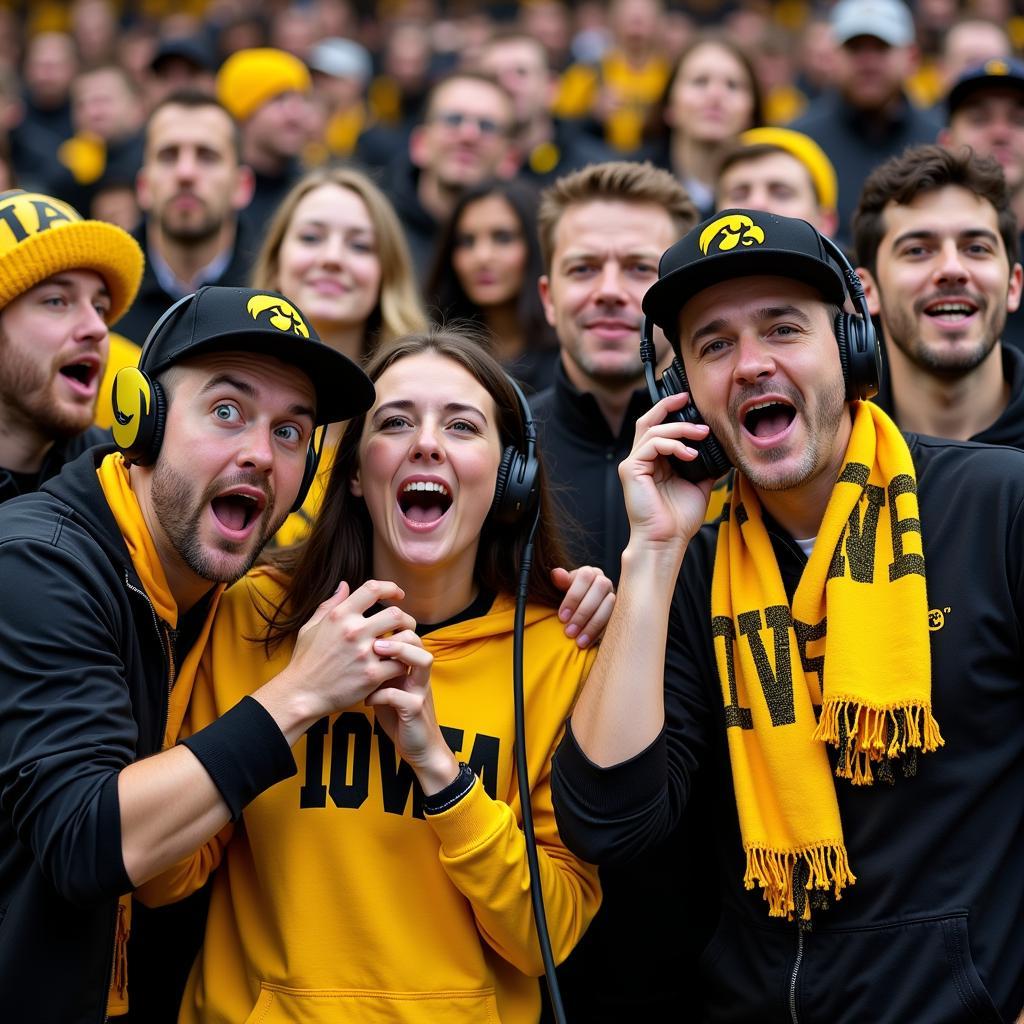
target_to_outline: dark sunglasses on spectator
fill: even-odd
[[[481,135],[487,135],[494,136],[507,134],[507,127],[491,118],[485,117],[479,117],[455,111],[437,113],[430,120],[441,124],[450,129],[457,130],[465,123],[471,123],[475,124]]]

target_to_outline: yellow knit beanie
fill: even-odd
[[[740,143],[744,146],[771,145],[787,152],[800,162],[807,170],[812,180],[820,207],[827,210],[835,210],[838,196],[837,176],[833,165],[818,143],[805,134],[791,129],[770,126],[747,130],[740,135]]]
[[[110,293],[111,303],[107,321],[111,325],[129,308],[137,293],[142,277],[144,258],[139,244],[120,227],[101,221],[84,219],[68,203],[44,194],[13,190],[0,194],[0,310],[18,296],[54,274],[75,269],[93,270],[103,277]]]
[[[237,121],[243,122],[269,101],[285,92],[308,92],[311,88],[311,77],[306,65],[292,54],[273,48],[253,48],[237,51],[226,60],[218,73],[216,81],[216,96]]]

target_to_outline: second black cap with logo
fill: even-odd
[[[642,304],[645,315],[663,329],[674,346],[678,347],[678,317],[683,306],[700,291],[721,282],[744,276],[781,276],[801,281],[817,289],[828,302],[842,306],[847,295],[841,271],[828,255],[818,231],[807,222],[758,211],[730,209],[719,212],[698,225],[663,254],[659,266],[659,279],[646,293]]]
[[[306,372],[317,391],[317,423],[327,423],[347,419],[366,411],[374,403],[375,391],[371,381],[357,364],[321,341],[314,327],[288,299],[275,292],[207,285],[173,306],[154,328],[145,344],[139,366],[153,379],[169,367],[197,355],[218,351],[251,352],[273,356]]]

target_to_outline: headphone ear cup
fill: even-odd
[[[289,513],[295,513],[300,511],[304,503],[317,474],[320,458],[320,452],[311,440],[307,449],[304,472],[296,498]]]
[[[878,393],[880,370],[880,353],[873,323],[862,316],[843,313],[837,315],[835,322],[835,331],[844,379],[846,401],[866,400]]]
[[[115,444],[129,463],[145,466],[155,463],[162,441],[167,411],[165,394],[159,383],[150,379],[147,373],[135,367],[123,367],[115,377],[112,390],[112,404],[115,420],[112,429]]]
[[[510,506],[509,497],[513,475],[517,458],[520,454],[515,447],[510,445],[504,449],[497,473],[495,490],[488,517],[499,523],[506,524],[514,520],[514,516],[510,517],[509,510]]]
[[[709,477],[716,479],[730,470],[731,463],[713,432],[709,431],[706,439],[694,445],[698,453],[698,459],[686,462],[674,458],[670,461],[678,474],[696,483]],[[653,402],[686,391],[689,395],[689,386],[684,369],[678,357],[674,357],[671,363],[655,383],[657,393],[650,396]],[[700,424],[704,423],[691,393],[689,399],[683,409],[671,414],[668,420]]]

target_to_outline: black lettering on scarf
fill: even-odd
[[[893,543],[894,559],[889,568],[889,578],[891,582],[910,574],[926,575],[923,555],[904,552],[903,535],[909,533],[916,533],[920,538],[921,526],[919,518],[913,517],[899,518],[896,499],[903,494],[912,493],[916,496],[916,482],[909,474],[899,474],[891,480],[888,487],[889,510]]]
[[[873,583],[879,509],[885,505],[885,492],[883,488],[867,483],[870,468],[863,464],[850,462],[844,466],[838,482],[855,484],[862,489],[862,497],[854,506],[837,543],[827,575],[827,580],[844,576],[849,566],[850,577],[854,582]],[[865,498],[867,503],[862,515],[860,509]],[[842,553],[845,545],[846,557]]]
[[[740,634],[746,637],[765,698],[773,727],[795,723],[792,669],[789,653],[789,631],[793,624],[790,609],[785,605],[768,606],[764,611],[764,621],[774,634],[775,671],[773,672],[760,633],[763,627],[761,613],[757,610],[740,613],[737,619]]]
[[[724,616],[713,616],[712,621],[712,637],[721,637],[724,641],[724,648],[729,699],[724,709],[726,728],[737,727],[743,729],[753,729],[751,712],[749,708],[739,706],[735,670],[734,653],[735,632],[731,618]]]
[[[827,630],[827,617],[823,617],[817,624],[809,624],[797,620],[793,621],[795,635],[802,666],[805,673],[815,673],[818,678],[819,687],[823,687],[823,675],[824,655],[809,657],[807,649],[810,643],[825,638]]]
[[[368,797],[372,744],[376,741],[380,776],[382,809],[387,813],[423,818],[423,793],[410,766],[398,757],[394,744],[374,718],[356,712],[346,712],[338,717],[331,729],[328,716],[320,719],[306,731],[305,777],[299,793],[299,807],[304,808],[325,808],[328,792],[334,805],[340,808],[359,808]],[[480,778],[486,792],[496,800],[500,751],[500,738],[478,732],[466,762]],[[441,733],[454,754],[463,753],[465,730],[440,725]],[[324,780],[327,754],[331,757],[328,784]]]

